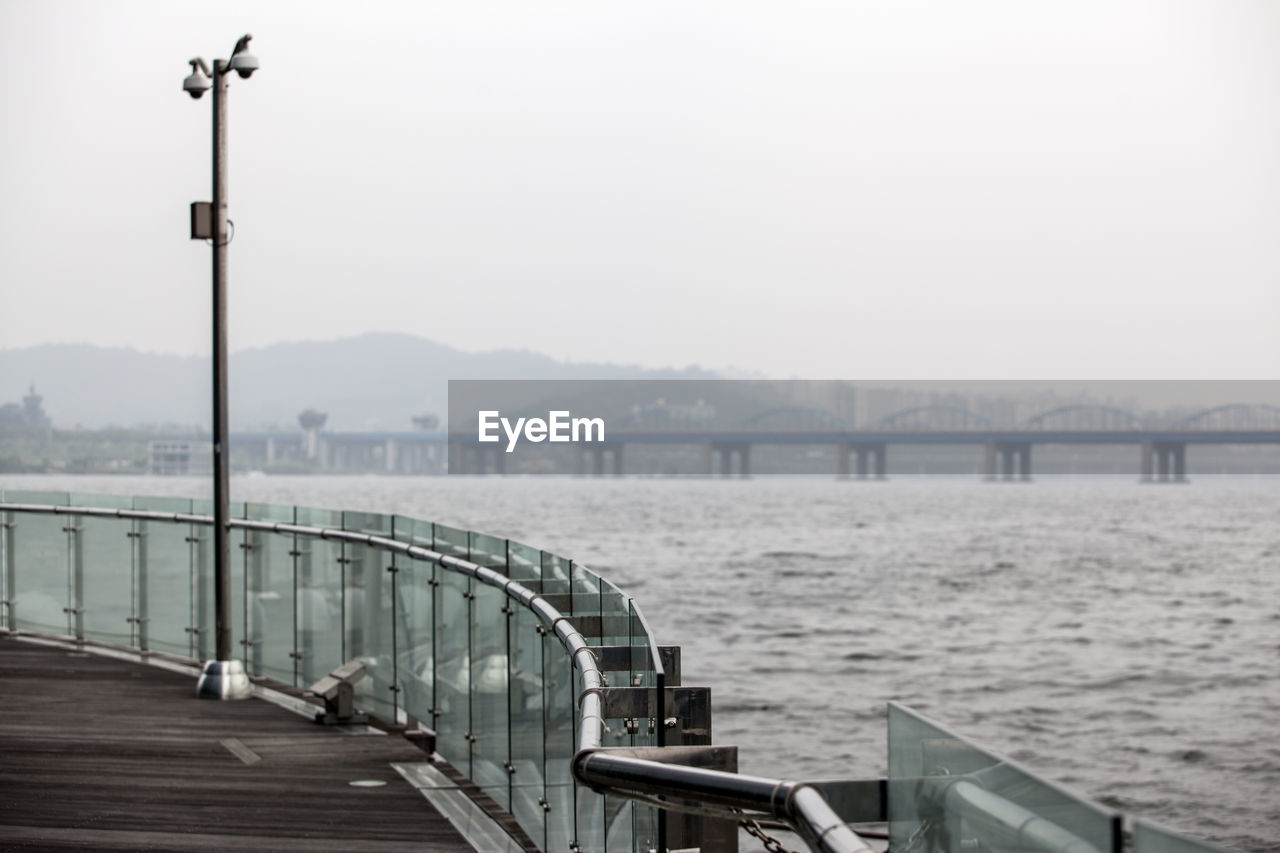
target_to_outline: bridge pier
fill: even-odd
[[[876,480],[887,480],[887,451],[885,443],[860,443],[844,442],[837,446],[837,478],[849,480],[851,472],[850,461],[853,457],[857,480],[869,480],[872,469]]]
[[[733,476],[733,458],[736,454],[739,462],[738,469],[738,476],[742,478],[750,478],[750,443],[714,443],[705,446],[704,457],[704,470],[709,477],[711,455],[718,450],[720,458],[720,477],[728,478]]]
[[[488,474],[486,455],[491,453],[493,457],[493,473],[501,475],[505,473],[505,451],[500,447],[489,448],[450,441],[449,445],[448,472],[456,474]]]
[[[1143,442],[1141,452],[1141,465],[1140,482],[1147,483],[1157,482],[1162,483],[1188,483],[1186,471],[1186,442]]]
[[[984,480],[989,482],[1000,481],[1011,482],[1015,481],[1030,482],[1032,478],[1031,470],[1031,442],[988,442],[985,447]]]
[[[592,464],[591,476],[600,477],[604,476],[606,468],[605,460],[606,454],[610,456],[612,475],[616,477],[623,477],[623,445],[617,444],[602,446],[597,445],[589,448],[579,444],[575,446],[574,475],[579,477],[586,476],[586,459],[589,451]]]

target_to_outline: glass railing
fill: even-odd
[[[356,683],[356,706],[389,722],[419,721],[436,732],[436,750],[515,818],[542,851],[648,851],[668,848],[667,813],[677,810],[719,823],[760,816],[784,820],[816,851],[867,850],[847,823],[887,822],[891,851],[1045,851],[1122,853],[1122,817],[1054,785],[903,706],[889,705],[889,780],[802,783],[736,775],[706,762],[724,749],[679,729],[670,713],[679,673],[667,674],[661,651],[635,602],[609,582],[572,560],[513,541],[400,516],[254,504],[232,504],[232,639],[250,675],[303,689],[350,660],[362,662],[367,677]],[[213,567],[209,502],[9,490],[0,494],[0,630],[48,634],[201,660],[214,657]],[[1135,853],[1223,850],[1139,820],[1132,833]],[[701,842],[703,851],[737,848],[721,826]],[[675,837],[689,847],[699,831],[685,817]]]
[[[356,684],[356,706],[389,721],[414,719],[437,732],[437,751],[515,817],[527,834],[544,850],[648,850],[657,844],[656,809],[595,793],[571,778],[571,760],[576,751],[576,671],[558,637],[534,611],[513,605],[503,589],[430,562],[367,543],[285,530],[232,526],[233,642],[249,674],[303,689],[351,659],[363,662],[367,676]],[[0,497],[6,505],[81,507],[86,513],[4,512],[0,628],[75,638],[200,660],[214,656],[212,565],[208,505],[198,501],[9,490]],[[631,600],[585,567],[521,543],[393,515],[233,503],[234,521],[362,533],[468,561],[556,599],[564,616],[593,616],[584,638],[589,645],[648,643],[630,632],[641,621]],[[620,678],[652,687],[657,682],[647,654],[638,654]],[[92,514],[93,510],[129,511],[134,517]],[[643,743],[642,735],[626,735],[627,745]]]

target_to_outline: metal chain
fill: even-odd
[[[767,853],[796,853],[783,845],[779,840],[767,834],[761,825],[755,819],[745,817],[739,821],[739,826],[749,834],[762,842]],[[732,809],[736,812],[742,813],[741,809]]]

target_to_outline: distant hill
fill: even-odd
[[[410,429],[410,417],[426,412],[445,415],[448,379],[708,379],[718,375],[695,367],[678,370],[650,370],[634,366],[602,364],[568,364],[524,349],[468,353],[408,334],[372,333],[338,341],[289,343],[233,353],[229,362],[232,429],[296,428],[298,412],[310,407],[328,413],[327,430]],[[19,402],[32,383],[43,398],[44,409],[57,428],[150,425],[207,425],[210,418],[210,362],[205,358],[141,353],[135,350],[76,344],[58,344],[0,351],[0,403]]]

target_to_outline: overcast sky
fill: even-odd
[[[263,69],[250,81],[233,80],[229,100],[231,349],[376,331],[408,331],[468,350],[521,346],[570,360],[739,369],[777,378],[1277,378],[1280,369],[1280,4],[1269,0],[1074,0],[1067,2],[569,2],[244,3],[0,0],[0,348],[75,341],[188,354],[208,353],[209,248],[188,239],[187,204],[210,197],[210,100],[193,102],[180,89],[191,56],[227,57],[240,34],[251,31]]]

